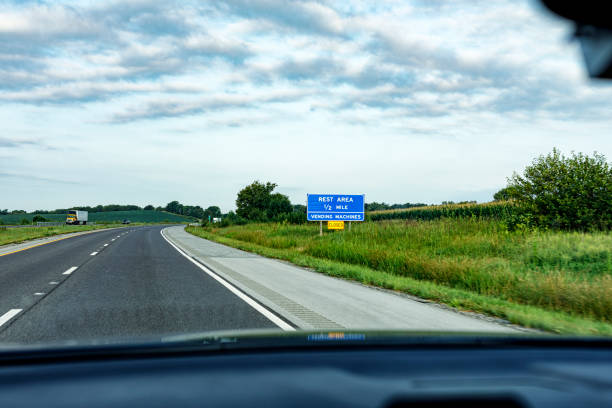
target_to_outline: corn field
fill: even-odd
[[[496,201],[482,204],[456,204],[421,207],[399,210],[376,211],[368,213],[369,219],[375,221],[399,219],[408,220],[433,220],[443,218],[475,218],[498,219],[503,219],[511,215],[516,214],[517,208],[512,202],[504,201],[500,202]]]

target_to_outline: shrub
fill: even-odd
[[[35,215],[32,220],[32,223],[41,222],[45,222],[50,221],[44,217],[40,215]]]
[[[242,217],[231,211],[223,217],[220,223],[214,224],[219,226],[220,227],[225,227],[233,225],[243,225],[247,224],[248,220]]]
[[[30,225],[31,223],[28,219],[24,218],[23,218],[20,223],[22,225]]]
[[[524,175],[514,174],[508,181],[507,191],[521,209],[521,217],[528,223],[544,228],[571,230],[608,230],[612,228],[612,169],[603,155],[594,153],[593,157],[572,153],[571,157],[565,157],[555,148],[552,153],[537,158],[524,171]]]

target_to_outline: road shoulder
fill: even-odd
[[[378,288],[374,288],[358,283],[331,277],[281,261],[267,258],[206,240],[187,233],[183,227],[170,227],[162,230],[162,235],[194,259],[209,268],[245,293],[282,317],[302,329],[402,329],[470,332],[475,331],[516,333],[523,330],[513,325],[501,324],[501,319],[494,319],[474,314],[463,313],[424,300]]]

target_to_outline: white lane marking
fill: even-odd
[[[92,256],[96,256],[94,255],[98,254],[97,250],[96,252],[93,252],[89,255]]]
[[[48,283],[51,285],[56,285],[59,283],[56,281],[52,281]]]
[[[121,236],[119,235],[115,238],[119,238]]]
[[[265,308],[225,280],[216,274],[211,270],[193,259],[174,244],[166,238],[161,230],[160,233],[164,239],[182,255],[206,273],[256,310],[282,329],[286,331],[296,331],[293,327]]]
[[[104,247],[106,247],[110,244],[104,244]]]
[[[41,292],[37,292],[35,293],[34,294],[34,295],[39,296],[45,295],[45,293]]]
[[[76,266],[74,266],[70,268],[64,272],[63,271],[63,275],[69,275],[73,272],[79,267]]]
[[[1,316],[0,317],[0,326],[1,326],[6,323],[23,310],[21,309],[10,309],[10,310]]]

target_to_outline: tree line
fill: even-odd
[[[205,210],[200,206],[185,205],[175,200],[170,202],[165,207],[159,206],[156,207],[150,204],[143,207],[136,205],[130,205],[114,204],[90,206],[74,206],[67,208],[62,208],[51,210],[34,210],[30,214],[64,214],[71,210],[87,211],[91,213],[118,211],[164,211],[176,214],[199,219],[206,217],[210,215],[213,217],[221,217],[221,212],[218,206],[213,206],[209,207]],[[21,214],[28,214],[26,210],[11,210],[5,209],[0,211],[0,215]]]

